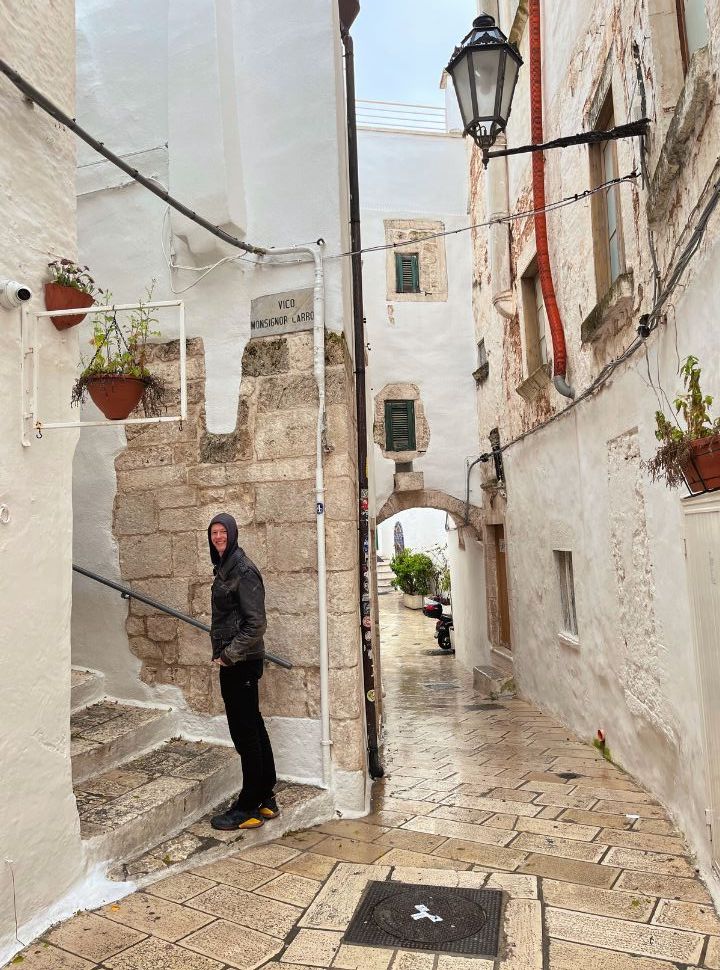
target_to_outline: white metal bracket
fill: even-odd
[[[77,428],[182,422],[187,419],[186,343],[184,305],[183,301],[163,301],[138,304],[123,304],[100,306],[93,306],[87,310],[89,314],[118,311],[151,310],[167,308],[178,308],[179,351],[180,414],[146,418],[131,418],[119,420],[46,422],[38,415],[38,394],[40,365],[38,336],[39,319],[77,314],[77,309],[30,312],[24,304],[21,311],[20,355],[21,388],[21,439],[23,447],[30,447],[33,429],[39,439],[46,430]]]

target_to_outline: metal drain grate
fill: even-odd
[[[424,653],[427,656],[439,656],[448,655],[452,656],[455,654],[455,650],[451,648],[446,650],[441,648],[433,649],[425,650]]]
[[[459,689],[459,686],[455,684],[442,682],[444,683],[426,683],[422,686],[428,689],[435,689],[439,690],[444,689],[452,689],[454,690]]]
[[[368,885],[343,938],[343,943],[379,947],[421,950],[496,958],[498,954],[503,896],[502,891],[452,888],[392,882],[371,881]]]
[[[505,709],[503,705],[492,703],[479,703],[481,704],[467,705],[465,707],[466,710],[475,711],[479,711],[500,710]]]

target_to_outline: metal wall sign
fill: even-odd
[[[251,302],[251,336],[282,334],[312,329],[314,325],[314,291],[312,287],[259,297]]]

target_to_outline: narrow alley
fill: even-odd
[[[531,705],[519,699],[484,700],[473,690],[469,676],[457,668],[454,656],[433,650],[432,623],[419,613],[403,609],[398,593],[381,597],[386,715],[386,778],[374,784],[371,814],[360,820],[338,820],[248,848],[227,847],[225,856],[160,879],[156,872],[143,891],[62,924],[15,958],[27,970],[205,970],[329,967],[350,970],[574,970],[668,970],[679,967],[720,968],[720,924],[683,841],[659,804],[618,768]],[[354,946],[342,940],[369,881],[503,891],[504,932],[497,960],[400,948]]]

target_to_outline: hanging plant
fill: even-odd
[[[81,360],[83,369],[72,389],[72,404],[78,406],[89,396],[109,420],[123,420],[141,404],[146,417],[158,417],[162,412],[168,392],[164,381],[147,368],[147,342],[149,337],[161,336],[159,332],[150,328],[159,321],[152,317],[149,308],[141,302],[138,310],[131,312],[126,323],[120,323],[115,310],[102,314],[95,324],[91,344],[96,349],[90,361]],[[147,302],[151,301],[155,282],[146,290]],[[112,295],[106,294],[109,303]]]
[[[700,384],[701,369],[697,358],[689,356],[682,365],[681,370],[685,391],[677,396],[674,402],[675,413],[683,418],[685,429],[676,418],[674,423],[661,411],[656,412],[656,437],[661,443],[654,457],[644,464],[654,481],[664,480],[671,489],[686,483],[692,494],[720,489],[720,418],[713,420],[709,410],[713,402],[713,397],[703,394]]]
[[[82,309],[92,306],[97,297],[105,297],[104,292],[95,283],[90,274],[87,266],[82,267],[63,257],[48,264],[51,276],[51,280],[45,283],[44,289],[46,310]],[[51,317],[54,326],[61,331],[79,324],[84,320],[86,313]]]

